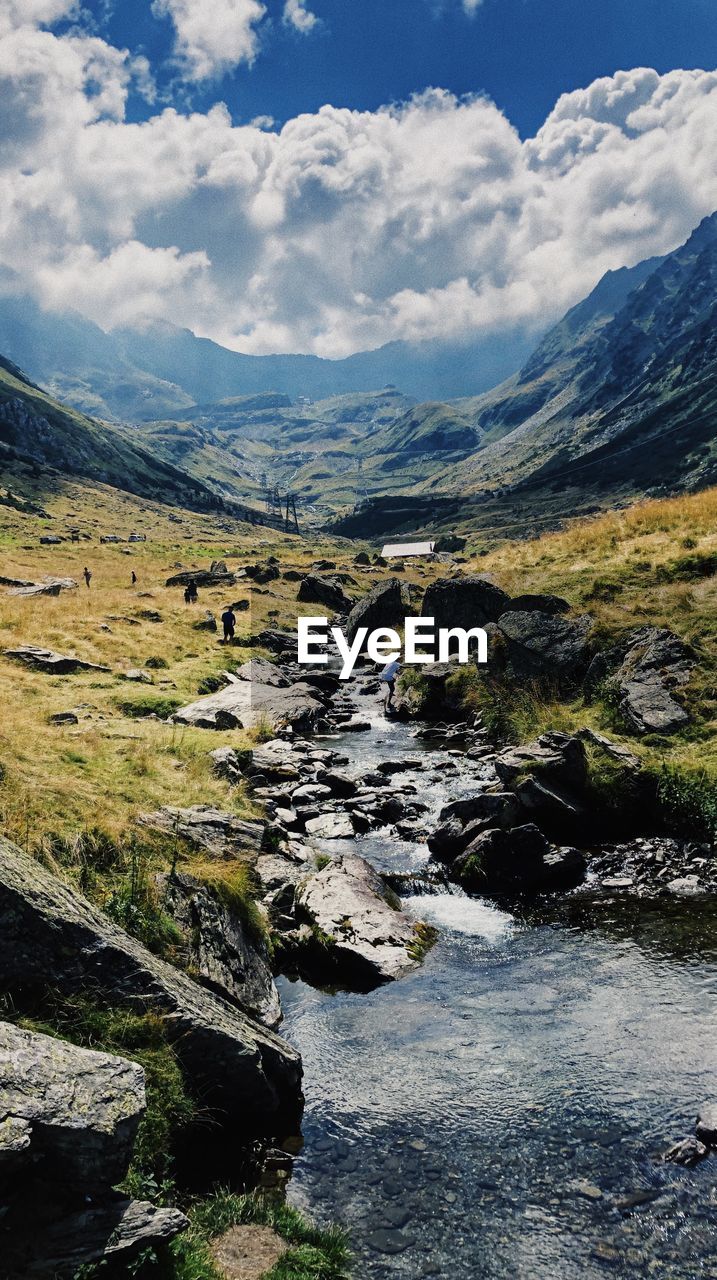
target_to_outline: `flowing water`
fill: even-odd
[[[295,1166],[289,1199],[322,1221],[336,1219],[350,1229],[358,1280],[439,1277],[449,1280],[587,1280],[608,1275],[686,1280],[717,1276],[717,1156],[690,1171],[659,1162],[660,1151],[691,1132],[697,1106],[717,1094],[717,1043],[714,996],[717,973],[717,930],[712,905],[608,903],[577,893],[548,908],[514,915],[488,902],[449,892],[406,900],[407,911],[440,927],[440,941],[413,975],[367,995],[322,993],[300,982],[282,981],[283,1033],[302,1051],[305,1071],[305,1147]],[[380,761],[421,755],[425,766],[407,777],[432,809],[476,789],[481,767],[454,757],[457,773],[449,778],[440,770],[446,753],[422,748],[405,725],[376,716],[372,733],[346,735],[337,745],[352,759],[348,771],[364,775]],[[382,831],[350,845],[381,869],[418,871],[427,860],[427,850]],[[343,842],[326,842],[326,850],[339,851]]]

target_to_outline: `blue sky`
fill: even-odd
[[[340,0],[0,0],[0,289],[29,293],[47,309],[74,308],[105,328],[169,321],[246,352],[296,351],[338,357],[398,340],[493,338],[519,329],[533,335],[586,295],[605,272],[671,251],[717,206],[717,0]]]
[[[251,67],[245,65],[205,86],[193,86],[190,103],[204,109],[219,96],[227,102],[237,120],[267,115],[281,122],[302,112],[313,112],[325,103],[370,110],[435,85],[459,94],[488,93],[526,137],[538,129],[560,94],[618,70],[646,65],[662,72],[675,68],[713,67],[717,62],[717,3],[713,0],[485,0],[469,15],[459,0],[313,0],[311,7],[319,22],[307,36],[282,23],[282,2],[268,0],[257,57]],[[109,21],[103,19],[105,0],[86,0],[84,4],[113,42],[146,53],[165,92],[172,83],[172,67],[167,65],[173,36],[170,19],[152,17],[148,0],[122,0],[112,6]],[[132,113],[141,116],[148,108],[135,99]]]

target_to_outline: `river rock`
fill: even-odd
[[[317,773],[317,781],[328,788],[330,793],[334,796],[341,799],[349,799],[355,796],[358,791],[357,783],[347,775],[336,770],[326,769],[320,769]]]
[[[343,613],[350,610],[353,602],[345,593],[340,582],[332,577],[326,577],[311,573],[304,578],[299,587],[297,598],[300,602],[318,603],[331,610]]]
[[[540,676],[573,684],[584,675],[588,668],[592,649],[590,635],[594,623],[589,614],[573,619],[567,619],[551,613],[515,610],[503,613],[498,620],[498,627],[503,638],[504,659],[509,673],[520,678]]]
[[[269,722],[275,729],[285,725],[301,731],[310,731],[324,712],[324,704],[315,688],[301,681],[286,687],[278,687],[273,683],[261,683],[257,680],[239,679],[226,688],[186,706],[175,713],[171,719],[177,723],[212,729],[249,728]]]
[[[526,824],[506,831],[499,828],[482,831],[454,862],[451,868],[451,875],[471,891],[489,893],[532,893],[572,887],[581,882],[585,873],[585,859],[575,850],[553,850],[542,832],[533,824]]]
[[[352,820],[348,815],[343,813],[327,812],[308,819],[305,824],[307,833],[310,837],[325,839],[349,839],[354,836],[355,830]]]
[[[689,1136],[678,1142],[663,1154],[664,1162],[676,1163],[687,1167],[692,1167],[708,1156],[709,1152],[706,1145],[693,1136]]]
[[[69,674],[81,671],[91,671],[101,673],[108,673],[111,668],[82,660],[76,657],[62,654],[35,646],[28,645],[4,650],[4,655],[9,659],[21,662],[33,669],[56,674]]]
[[[0,838],[0,985],[20,1008],[23,991],[42,989],[47,985],[69,994],[96,989],[98,997],[131,1002],[136,1008],[154,1011],[163,1019],[192,1085],[207,1108],[221,1111],[223,1122],[239,1135],[273,1131],[296,1122],[300,1109],[300,1057],[276,1035],[147,950],[77,892],[15,846]]]
[[[234,785],[239,785],[244,779],[244,772],[252,761],[252,752],[248,750],[239,752],[230,747],[221,747],[209,752],[214,774]]]
[[[355,604],[349,614],[345,629],[347,639],[352,643],[360,627],[366,627],[370,631],[383,627],[399,627],[403,625],[407,610],[410,606],[407,592],[398,578],[389,578],[373,587],[371,591]]]
[[[161,879],[165,908],[184,934],[189,964],[207,987],[230,1000],[265,1025],[275,1028],[281,1020],[281,1007],[271,971],[269,955],[265,938],[249,926],[237,907],[233,907],[230,900],[224,900],[214,887],[200,882],[190,875],[177,871]]]
[[[138,821],[148,827],[184,839],[195,848],[203,850],[212,857],[222,860],[256,856],[262,845],[265,828],[264,823],[244,820],[231,813],[217,809],[209,805],[197,805],[186,808],[163,807],[152,813],[139,815]]]
[[[145,1109],[144,1070],[139,1064],[84,1048],[0,1022],[0,1110],[3,1118],[0,1127],[0,1173],[8,1142],[17,1145],[18,1123],[23,1132],[22,1151],[23,1163],[32,1162],[35,1175],[49,1182],[69,1182],[78,1189],[110,1188],[127,1174],[138,1123]]]
[[[481,575],[475,575],[460,578],[440,579],[428,585],[422,603],[421,616],[434,618],[436,628],[460,627],[464,628],[481,627],[489,622],[497,620],[509,605],[509,596],[489,578]]]
[[[410,954],[417,941],[415,924],[400,909],[378,873],[362,858],[348,854],[338,858],[300,885],[297,895],[297,913],[329,941],[325,947],[327,974],[333,973],[348,983],[369,989],[399,977],[414,968],[418,961]]]

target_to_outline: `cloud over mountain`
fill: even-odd
[[[328,106],[287,121],[280,130],[235,124],[223,104],[203,111],[164,109],[138,123],[125,118],[130,85],[147,80],[147,61],[74,28],[62,35],[40,27],[72,12],[65,0],[13,0],[0,25],[0,270],[7,287],[28,288],[47,306],[72,305],[105,327],[164,317],[246,351],[302,350],[335,356],[395,339],[483,333],[517,321],[541,326],[586,293],[604,271],[671,250],[717,202],[717,174],[706,140],[717,131],[717,73],[698,71],[626,70],[561,98],[535,137],[523,141],[506,117],[485,97],[460,100],[439,89],[372,112]],[[212,6],[192,0],[154,0],[176,25],[178,55],[197,77],[210,77],[225,62],[253,56],[259,0],[223,0]]]

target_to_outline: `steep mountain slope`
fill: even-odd
[[[137,445],[130,435],[102,425],[60,404],[37,387],[10,361],[0,358],[0,474],[11,476],[22,467],[51,484],[51,475],[56,472],[93,479],[132,493],[197,510],[222,509],[221,499],[200,482]]]
[[[478,427],[483,431],[483,447],[462,465],[433,478],[429,485],[441,491],[490,492],[508,487],[523,492],[552,487],[555,491],[573,484],[584,491],[633,494],[657,488],[693,487],[712,482],[717,474],[717,214],[702,222],[686,244],[662,260],[645,264],[637,271],[644,276],[612,317],[601,315],[600,298],[636,281],[634,273],[620,281],[609,279],[545,338],[518,376],[473,406]]]
[[[414,398],[479,394],[520,368],[535,340],[518,326],[499,336],[464,343],[435,341],[418,343],[395,342],[336,361],[309,355],[246,355],[225,348],[186,329],[160,323],[108,333],[73,312],[59,314],[43,311],[31,298],[17,294],[0,297],[0,350],[44,387],[82,411],[111,420],[130,422],[169,417],[194,405],[273,391],[295,398],[321,399],[356,392],[369,392],[387,383],[395,383]]]

